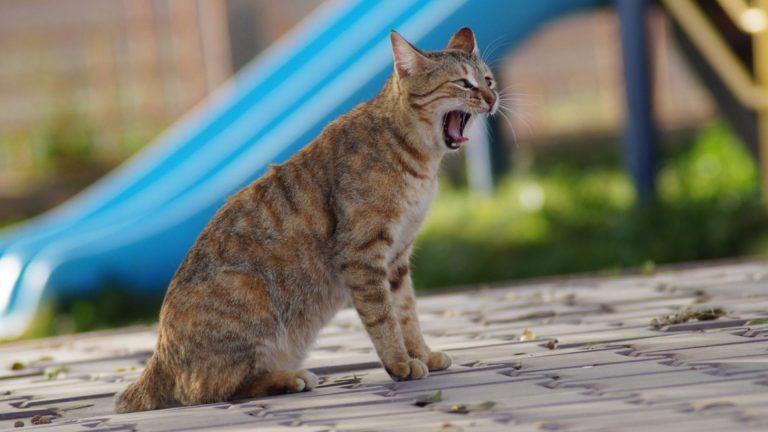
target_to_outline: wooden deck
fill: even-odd
[[[392,382],[381,368],[355,313],[344,309],[324,331],[306,364],[322,378],[322,385],[310,393],[119,415],[113,409],[113,396],[138,376],[156,341],[152,329],[138,328],[0,345],[0,428],[13,428],[15,423],[47,430],[186,430],[197,429],[281,431],[502,431],[610,431],[687,431],[768,431],[768,260],[716,266],[704,265],[648,276],[565,280],[425,297],[419,303],[424,330],[431,345],[452,355],[454,366],[420,381]],[[664,319],[688,308],[694,312]],[[688,316],[687,322],[669,323]]]

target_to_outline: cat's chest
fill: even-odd
[[[403,206],[401,215],[396,222],[394,242],[393,249],[396,253],[403,248],[408,246],[414,239],[424,220],[434,199],[437,189],[437,181],[432,179],[427,180],[421,180],[410,185],[403,193],[402,202]]]
[[[404,201],[406,205],[404,215],[405,222],[414,222],[419,223],[423,221],[431,205],[437,190],[437,180],[423,180],[416,183],[406,190],[404,194]]]

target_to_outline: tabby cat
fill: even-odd
[[[449,356],[429,349],[421,335],[408,264],[414,239],[436,192],[438,167],[443,156],[462,147],[465,127],[478,115],[494,114],[498,104],[494,78],[478,54],[474,33],[464,27],[453,36],[445,49],[431,52],[418,50],[393,30],[390,35],[394,59],[394,73],[379,94],[328,125],[314,141],[284,164],[272,166],[269,172],[231,197],[207,225],[175,274],[161,308],[157,348],[140,377],[117,398],[117,411],[128,412],[310,390],[318,384],[317,376],[299,367],[320,329],[351,299],[386,371],[395,380],[419,379],[451,365]]]

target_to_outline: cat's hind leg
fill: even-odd
[[[318,377],[313,373],[306,370],[295,370],[293,371],[276,371],[264,373],[253,378],[253,380],[246,381],[234,395],[234,399],[239,399],[299,392],[313,390],[318,384]]]
[[[275,369],[276,358],[281,351],[279,318],[271,300],[269,288],[263,278],[257,273],[227,267],[218,270],[211,279],[200,285],[186,287],[183,295],[178,291],[170,291],[166,298],[165,312],[160,318],[166,342],[160,347],[168,358],[172,359],[171,370],[176,371],[176,398],[184,405],[192,405],[230,400],[244,386],[254,382],[252,378],[264,370]]]
[[[175,397],[181,404],[187,406],[227,401],[242,384],[248,375],[250,367],[247,363],[233,364],[224,366],[212,362],[178,373],[176,384]]]

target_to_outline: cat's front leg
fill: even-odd
[[[409,259],[411,251],[410,246],[407,249],[396,255],[396,259],[389,268],[389,280],[390,290],[406,348],[410,356],[422,360],[428,367],[429,371],[434,371],[446,369],[452,364],[449,356],[441,352],[431,351],[425,342],[422,334],[416,309],[415,298],[410,271]]]
[[[371,238],[364,236],[357,241],[352,241],[347,251],[343,253],[339,266],[345,284],[349,291],[355,307],[385,369],[393,379],[398,380],[425,378],[428,374],[428,366],[421,360],[410,356],[407,351],[390,292],[386,262],[384,258],[386,250],[392,243],[391,236],[384,230],[373,233]]]

